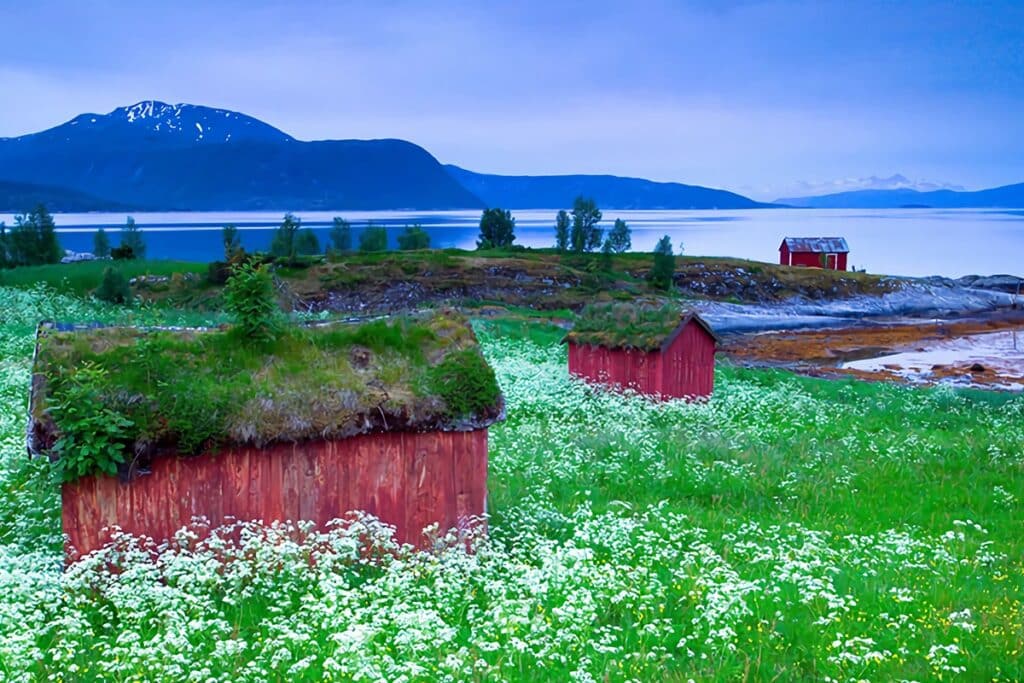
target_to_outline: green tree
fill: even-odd
[[[299,230],[295,238],[294,245],[296,255],[309,256],[321,253],[319,241],[314,231],[309,228]]]
[[[105,258],[110,256],[111,247],[110,246],[109,238],[105,230],[101,226],[94,235],[93,244],[93,254],[98,258]]]
[[[231,262],[235,257],[243,252],[238,229],[234,224],[226,224],[222,230],[222,239],[224,250],[224,262]]]
[[[333,226],[329,234],[329,238],[333,249],[338,252],[345,253],[351,251],[352,247],[352,234],[349,222],[339,217],[333,217]]]
[[[556,249],[561,252],[567,251],[569,243],[569,233],[570,221],[568,213],[564,210],[560,210],[556,217],[555,234],[556,232]]]
[[[36,265],[59,262],[64,254],[59,243],[53,218],[41,203],[32,211],[27,214],[20,214],[15,217],[15,224],[11,231],[6,234],[6,259],[11,266]]]
[[[653,287],[665,290],[671,289],[675,270],[675,258],[670,238],[665,234],[657,244],[653,253],[653,265],[646,277]]]
[[[399,249],[405,251],[409,250],[428,249],[430,246],[430,236],[418,223],[411,226],[406,226],[404,232],[399,234],[397,238]]]
[[[235,266],[225,286],[224,299],[226,309],[233,317],[238,328],[245,337],[258,341],[268,341],[274,338],[280,329],[279,318],[280,310],[276,300],[272,278],[265,265],[256,266],[248,262],[244,262]]]
[[[600,266],[603,271],[610,272],[613,270],[613,257],[614,251],[610,237],[604,240],[601,251],[601,255]]]
[[[121,231],[120,245],[122,249],[127,248],[131,249],[131,258],[140,259],[145,259],[146,247],[143,239],[142,232],[137,226],[133,217],[128,216],[125,225]]]
[[[385,226],[375,226],[369,223],[360,235],[360,251],[365,252],[373,252],[386,251],[388,247],[387,232]]]
[[[132,296],[129,281],[120,270],[109,265],[104,271],[100,285],[94,293],[97,298],[112,303],[131,304]]]
[[[282,223],[275,231],[271,242],[270,251],[273,256],[283,258],[293,258],[296,253],[295,237],[301,226],[301,221],[290,212],[284,215]]]
[[[8,248],[7,244],[8,240],[5,222],[0,221],[0,268],[6,268],[11,266],[8,254]]]
[[[596,226],[602,218],[602,213],[592,198],[586,198],[579,195],[574,201],[572,213],[572,226],[570,234],[570,244],[572,251],[579,253],[592,251],[602,245],[603,229]]]
[[[618,254],[628,251],[631,247],[631,230],[627,224],[621,219],[616,219],[613,227],[609,233],[606,242],[611,252]]]
[[[515,240],[514,230],[516,222],[509,211],[498,208],[488,208],[482,214],[479,226],[479,237],[477,243],[477,249],[510,248]]]

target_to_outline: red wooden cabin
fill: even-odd
[[[565,338],[568,345],[568,364],[570,374],[593,383],[634,390],[640,393],[665,399],[693,399],[710,396],[713,390],[714,378],[714,356],[718,338],[708,323],[695,312],[687,312],[678,316],[676,326],[660,337],[636,343],[620,339],[607,341],[589,336],[585,333],[571,333]]]
[[[429,542],[422,530],[436,523],[442,535],[448,530],[479,526],[486,511],[488,447],[488,426],[504,417],[504,403],[500,393],[489,405],[475,408],[471,414],[447,415],[440,396],[428,396],[420,403],[400,403],[398,387],[379,377],[371,349],[355,345],[331,352],[329,362],[352,359],[355,376],[366,382],[366,412],[348,412],[333,423],[335,389],[314,386],[321,413],[289,410],[286,417],[311,424],[309,433],[284,435],[267,443],[227,437],[219,449],[183,456],[171,445],[147,449],[134,442],[135,461],[120,467],[116,476],[93,472],[62,484],[62,515],[68,560],[103,546],[111,539],[108,527],[116,526],[133,534],[164,541],[198,517],[205,517],[212,528],[234,520],[313,521],[319,528],[351,511],[365,511],[396,527],[396,540],[422,546]],[[30,453],[49,456],[55,462],[64,456],[53,451],[61,430],[48,409],[48,385],[62,373],[74,372],[74,357],[47,350],[47,338],[62,335],[65,348],[83,340],[68,335],[93,335],[84,340],[95,347],[106,341],[100,335],[125,337],[121,349],[155,331],[115,329],[59,329],[43,323],[38,336],[28,444]],[[434,365],[447,357],[445,353],[479,352],[471,329],[460,319],[438,315],[443,343],[425,350]],[[190,330],[185,333],[197,336],[218,332]],[[124,385],[113,385],[110,392],[124,392]],[[180,334],[162,329],[159,334]]]
[[[846,240],[840,237],[785,237],[779,249],[780,253],[779,265],[813,267],[844,271],[847,270],[847,260],[849,249]]]

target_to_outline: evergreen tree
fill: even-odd
[[[132,299],[129,281],[119,269],[109,266],[104,269],[102,280],[100,285],[95,292],[95,296],[102,300],[112,303],[130,304]]]
[[[106,232],[101,226],[94,235],[93,244],[93,254],[98,258],[105,258],[110,256],[111,246]]]
[[[223,227],[222,232],[222,238],[224,250],[224,262],[230,262],[238,255],[244,251],[241,245],[239,232],[237,227],[231,223]]]
[[[58,240],[53,219],[44,206],[40,204],[32,211],[27,214],[20,214],[15,217],[15,224],[12,230],[6,235],[7,261],[12,266],[58,263],[64,255]]]
[[[315,255],[321,253],[319,241],[314,231],[309,228],[305,228],[298,231],[294,242],[295,254],[305,256]]]
[[[369,223],[360,235],[360,251],[365,252],[373,252],[386,251],[388,246],[386,228],[382,226],[378,227]]]
[[[338,252],[345,253],[351,251],[352,247],[352,238],[351,227],[349,222],[339,217],[333,217],[333,226],[329,234],[329,238],[333,249]]]
[[[479,236],[477,243],[477,249],[507,248],[512,246],[515,238],[514,232],[515,220],[509,211],[498,208],[489,208],[484,211],[480,219]]]
[[[579,196],[574,200],[572,215],[572,226],[570,236],[570,244],[572,251],[579,253],[592,251],[601,246],[603,233],[603,229],[596,227],[602,217],[602,213],[597,207],[593,199]]]
[[[567,251],[569,243],[569,231],[570,221],[568,213],[564,210],[560,210],[557,215],[555,228],[556,236],[556,249],[561,252]]]
[[[631,231],[627,224],[621,219],[616,219],[613,227],[608,236],[606,243],[612,252],[619,254],[626,252],[631,248]]]
[[[290,212],[285,214],[281,225],[275,232],[271,242],[270,251],[273,256],[283,258],[293,258],[296,253],[295,237],[301,226],[301,221]]]
[[[0,269],[10,267],[11,265],[8,254],[7,238],[7,234],[5,222],[0,221]]]
[[[399,234],[397,238],[399,249],[404,251],[411,250],[426,249],[430,247],[430,236],[418,223],[411,226],[406,226],[404,232]]]
[[[128,216],[125,225],[121,231],[120,245],[123,251],[126,248],[131,250],[131,254],[130,258],[139,259],[145,259],[146,247],[143,239],[142,232],[137,226],[133,217]]]
[[[646,277],[653,287],[665,290],[671,289],[675,270],[675,258],[670,238],[666,234],[658,242],[653,253],[653,266]]]

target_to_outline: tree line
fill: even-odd
[[[59,263],[65,255],[65,250],[61,247],[53,218],[44,205],[38,205],[34,210],[15,216],[15,223],[9,230],[4,222],[0,222],[0,268],[9,268]],[[94,255],[100,258],[128,259],[145,258],[146,246],[139,228],[133,218],[129,216],[120,231],[120,245],[112,247],[106,231],[101,227],[94,235]]]
[[[353,228],[347,220],[336,216],[327,236],[328,248],[323,252],[315,231],[302,226],[301,219],[288,212],[273,233],[268,254],[275,259],[290,261],[325,253],[329,256],[351,253],[356,250],[366,253],[387,251],[389,247],[388,229],[381,225],[367,224],[358,235],[358,247],[354,249]],[[611,256],[625,253],[632,248],[631,230],[626,222],[617,218],[606,235],[601,223],[604,215],[592,198],[580,196],[574,200],[571,211],[559,210],[555,217],[554,231],[556,252],[580,257],[600,250],[603,269],[611,270]],[[53,218],[42,204],[33,210],[15,217],[15,224],[10,230],[0,221],[0,268],[58,263],[66,254],[59,243]],[[509,210],[495,207],[484,210],[481,215],[476,246],[480,250],[505,250],[523,247],[515,244],[515,219]],[[102,226],[93,236],[93,253],[97,258],[144,259],[147,251],[142,231],[129,215],[119,233],[119,246],[112,246],[110,237]],[[647,275],[652,284],[666,289],[670,287],[674,269],[674,254],[670,238],[666,234],[654,249],[654,265]],[[431,245],[430,235],[418,224],[406,226],[397,236],[398,250],[428,249]],[[225,225],[222,232],[225,265],[243,260],[246,255],[236,225]]]

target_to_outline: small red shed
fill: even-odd
[[[585,307],[576,325],[564,340],[568,345],[569,374],[593,383],[631,389],[643,394],[666,399],[694,399],[711,395],[714,381],[714,356],[718,338],[708,323],[697,312],[680,310],[674,307],[649,307],[624,304]]]
[[[780,254],[779,265],[815,267],[843,271],[847,270],[847,257],[850,250],[844,237],[786,237],[779,248]]]
[[[425,546],[424,528],[437,523],[440,532],[480,525],[486,510],[488,426],[504,417],[504,402],[492,371],[480,352],[473,330],[461,316],[445,313],[425,317],[298,327],[267,346],[249,345],[225,329],[80,328],[43,323],[39,328],[30,407],[29,452],[48,456],[63,471],[62,508],[68,560],[103,546],[110,539],[109,526],[162,541],[201,516],[213,527],[234,520],[313,521],[319,528],[351,511],[365,511],[396,527],[396,540]],[[107,452],[120,452],[116,462],[101,461],[80,446],[96,436],[80,432],[97,416],[120,427],[104,431]]]

